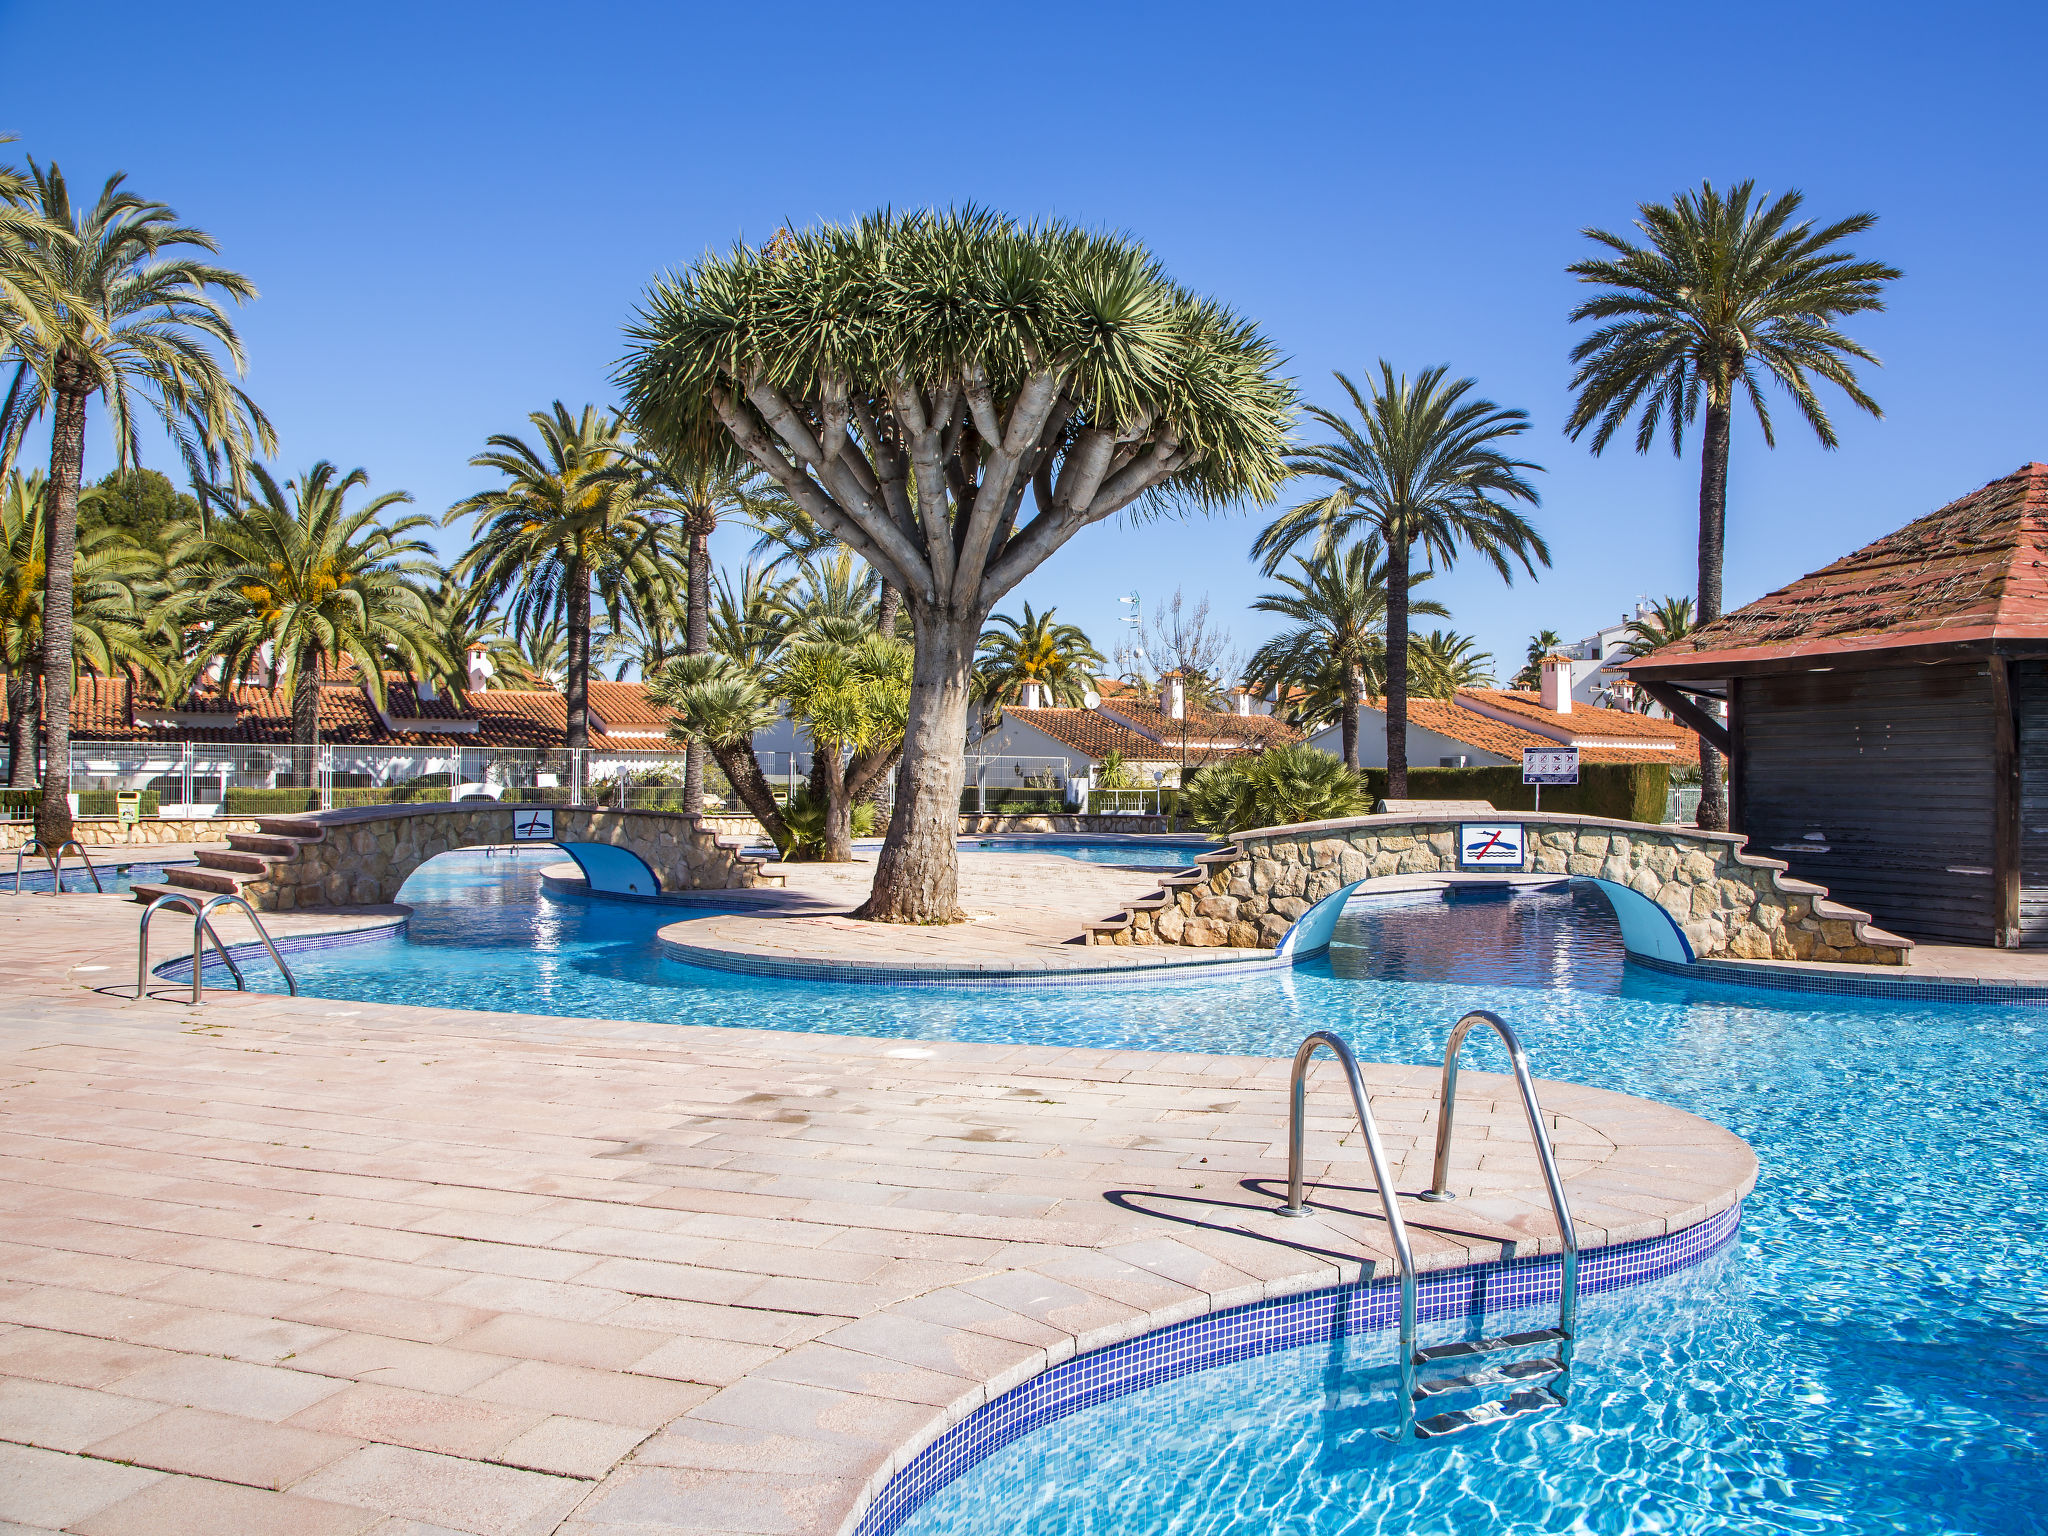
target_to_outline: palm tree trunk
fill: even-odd
[[[901,593],[895,586],[885,581],[881,585],[877,609],[876,632],[886,636],[894,634],[901,605]]]
[[[702,656],[708,649],[708,602],[710,578],[709,528],[694,522],[689,531],[685,640],[685,655]],[[704,745],[693,736],[687,747],[684,780],[682,808],[685,814],[702,815],[704,808]]]
[[[73,836],[69,801],[69,756],[73,677],[73,565],[89,383],[76,364],[60,357],[53,413],[52,441],[45,509],[45,573],[42,638],[44,767],[36,836],[47,849],[58,849]]]
[[[1704,625],[1721,616],[1728,462],[1732,413],[1730,402],[1710,402],[1706,413],[1699,506],[1700,524],[1698,548],[1698,623]],[[1722,771],[1721,754],[1703,740],[1700,744],[1701,764],[1701,793],[1696,824],[1703,830],[1727,830],[1729,811]]]
[[[838,743],[819,743],[814,741],[811,781],[814,795],[819,797],[824,807],[822,861],[833,863],[852,862],[850,823],[851,805],[847,781]]]
[[[17,789],[33,788],[37,777],[36,745],[38,723],[37,712],[37,680],[33,671],[23,667],[9,673],[7,681],[7,705],[9,713],[9,787]]]
[[[589,570],[582,558],[571,559],[567,579],[567,646],[565,687],[566,695],[566,746],[572,750],[588,749],[589,741],[588,689],[590,666],[591,628],[591,599]]]
[[[749,739],[710,747],[711,754],[725,773],[739,799],[760,823],[765,833],[779,851],[787,849],[791,838],[780,815],[773,791],[761,771]]]
[[[1410,549],[1406,538],[1389,537],[1387,558],[1386,639],[1386,717],[1387,799],[1407,798],[1407,767],[1409,592]]]
[[[291,710],[295,760],[294,773],[308,789],[318,791],[320,659],[318,651],[309,651],[301,654],[297,660]]]
[[[1355,771],[1360,768],[1358,736],[1359,718],[1359,701],[1355,678],[1347,674],[1340,712],[1340,723],[1343,761],[1346,767]]]
[[[895,805],[869,899],[854,915],[880,921],[911,923],[959,921],[957,841],[973,657],[985,614],[956,611],[911,601],[914,652],[912,689]]]

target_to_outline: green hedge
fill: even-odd
[[[998,788],[990,787],[985,790],[985,805],[988,812],[1007,814],[1055,814],[1066,813],[1072,810],[1063,791],[1006,787]],[[973,787],[969,785],[962,793],[960,810],[964,814],[976,814],[981,811],[984,801]]]
[[[224,791],[221,815],[289,814],[321,809],[319,791],[311,788],[230,788]],[[372,788],[335,788],[330,800],[334,809],[376,805],[448,802],[450,789],[445,778],[437,778],[428,782]],[[569,792],[565,787],[547,788],[504,788],[499,804],[569,804]]]
[[[1543,786],[1543,810],[1654,824],[1663,822],[1668,798],[1669,765],[1660,763],[1582,764],[1578,786]],[[1519,764],[1460,768],[1410,767],[1407,798],[1421,800],[1486,800],[1502,811],[1535,809],[1533,787],[1522,784]],[[1362,769],[1370,801],[1377,803],[1386,793],[1387,772],[1383,767]]]

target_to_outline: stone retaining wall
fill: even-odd
[[[1907,964],[1912,942],[1872,926],[1867,914],[1830,901],[1824,887],[1787,876],[1785,862],[1744,854],[1744,835],[1554,814],[1498,812],[1484,820],[1524,824],[1528,872],[1601,879],[1636,891],[1668,912],[1699,958],[1779,959],[1894,965]],[[1159,892],[1090,927],[1087,943],[1272,947],[1313,903],[1354,881],[1405,875],[1459,872],[1456,821],[1378,816],[1257,830],[1238,837],[1235,850],[1204,856],[1197,870],[1167,879]]]
[[[123,845],[178,844],[226,841],[233,832],[254,832],[258,826],[253,818],[201,818],[143,819],[134,825],[133,838],[117,818],[110,817],[74,818],[74,838],[87,847]],[[0,821],[0,850],[14,850],[34,834],[33,820]]]
[[[415,868],[440,853],[466,847],[513,843],[514,807],[467,803],[457,806],[384,806],[259,818],[254,833],[233,838],[231,853],[202,853],[201,868],[168,872],[174,886],[235,890],[261,911],[389,903]],[[556,806],[553,810],[555,841],[603,843],[629,850],[645,860],[668,890],[720,890],[752,888],[760,867],[695,817],[679,813]]]

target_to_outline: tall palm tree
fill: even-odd
[[[708,653],[712,578],[709,541],[723,520],[733,516],[760,524],[796,509],[785,495],[761,469],[728,449],[723,455],[664,456],[655,451],[646,455],[654,484],[648,507],[671,514],[679,523],[687,546],[686,603],[682,653],[691,657]],[[692,814],[702,814],[704,745],[692,741],[686,751],[682,810]]]
[[[1722,194],[1709,182],[1664,204],[1641,204],[1635,226],[1647,243],[1591,227],[1583,232],[1611,253],[1572,264],[1570,274],[1605,290],[1574,309],[1570,319],[1598,324],[1571,352],[1577,398],[1565,430],[1574,441],[1589,430],[1595,455],[1633,417],[1635,450],[1647,453],[1664,427],[1675,455],[1682,453],[1685,430],[1705,404],[1699,507],[1697,618],[1702,626],[1721,616],[1728,466],[1732,421],[1738,398],[1749,402],[1769,447],[1776,441],[1763,384],[1773,380],[1788,394],[1824,448],[1839,441],[1814,384],[1832,382],[1859,408],[1877,417],[1883,412],[1858,383],[1854,363],[1878,360],[1835,325],[1843,317],[1884,308],[1883,286],[1902,274],[1888,264],[1859,259],[1840,242],[1875,225],[1876,215],[1863,212],[1820,227],[1795,219],[1804,197],[1794,190],[1768,202],[1745,180]],[[1725,831],[1728,810],[1717,751],[1703,742],[1700,827]]]
[[[1531,637],[1526,648],[1524,665],[1511,681],[1511,687],[1520,690],[1535,690],[1541,686],[1541,661],[1564,644],[1562,637],[1557,631],[1545,628]]]
[[[778,717],[776,703],[757,675],[732,658],[714,651],[703,656],[675,658],[647,682],[648,700],[671,715],[668,731],[671,739],[704,743],[741,800],[779,850],[787,851],[793,841],[751,745],[755,732],[773,727]]]
[[[647,515],[647,472],[623,432],[621,419],[587,404],[576,417],[558,400],[548,410],[530,413],[538,448],[511,434],[495,434],[471,465],[503,474],[507,483],[461,499],[443,516],[444,525],[466,515],[475,519],[474,542],[455,567],[481,601],[494,604],[512,594],[510,613],[522,630],[537,615],[559,612],[565,620],[567,747],[578,750],[589,745],[588,687],[591,671],[593,586],[602,595],[615,629],[638,584],[655,578],[665,547],[661,528]]]
[[[1037,684],[1050,704],[1074,708],[1082,704],[1096,672],[1108,664],[1079,626],[1055,621],[1056,607],[1037,614],[1027,601],[1021,621],[1006,614],[994,614],[979,640],[976,691],[985,704],[997,707],[1018,700],[1026,683]]]
[[[1270,576],[1284,556],[1312,536],[1325,550],[1360,531],[1375,534],[1386,548],[1387,636],[1386,724],[1389,799],[1406,796],[1409,609],[1412,559],[1419,554],[1436,570],[1449,570],[1464,549],[1481,556],[1511,583],[1514,561],[1533,575],[1535,562],[1549,563],[1548,546],[1512,503],[1537,503],[1540,497],[1524,474],[1541,467],[1506,454],[1500,445],[1528,429],[1527,413],[1470,396],[1475,380],[1449,381],[1443,366],[1424,369],[1412,381],[1382,360],[1378,380],[1365,395],[1341,372],[1336,374],[1357,419],[1312,406],[1307,414],[1334,435],[1330,440],[1291,452],[1287,459],[1294,475],[1328,482],[1331,489],[1284,512],[1263,531],[1252,547]]]
[[[351,662],[380,708],[386,702],[385,665],[390,658],[414,676],[431,676],[449,661],[440,651],[430,611],[430,585],[442,575],[427,543],[409,536],[433,521],[417,514],[384,523],[386,510],[411,500],[408,492],[388,492],[350,509],[348,493],[368,486],[368,476],[360,467],[345,474],[322,460],[282,487],[260,463],[250,468],[258,495],[234,517],[213,519],[211,529],[180,546],[173,558],[195,586],[184,613],[202,627],[195,668],[219,659],[224,689],[259,670],[268,686],[290,695],[293,742],[305,760],[297,771],[308,775],[320,740],[319,692],[322,675]]]
[[[844,545],[832,545],[816,556],[799,563],[799,585],[792,590],[788,600],[793,621],[798,628],[813,631],[832,621],[875,631],[881,584],[877,574]]]
[[[40,471],[11,470],[0,493],[0,668],[5,668],[9,734],[9,787],[28,788],[35,784],[40,671],[42,662],[47,482]],[[124,669],[168,689],[176,668],[153,637],[145,603],[160,568],[159,560],[115,529],[97,526],[79,532],[74,565],[74,667],[105,677]]]
[[[1246,681],[1256,687],[1274,687],[1307,720],[1322,720],[1334,715],[1340,723],[1343,762],[1349,768],[1359,768],[1358,726],[1361,701],[1382,691],[1385,683],[1387,568],[1380,539],[1369,536],[1340,549],[1322,549],[1310,558],[1295,557],[1301,574],[1279,576],[1284,591],[1265,593],[1252,604],[1254,611],[1277,614],[1293,625],[1261,646],[1245,665]],[[1410,613],[1444,617],[1447,611],[1432,601],[1410,599]],[[1429,579],[1426,571],[1414,580]]]
[[[1636,655],[1644,655],[1683,638],[1696,628],[1694,600],[1684,596],[1668,596],[1651,605],[1649,614],[1631,620],[1625,630],[1625,641]]]
[[[510,665],[492,681],[495,687],[547,690],[561,688],[566,677],[568,645],[560,613],[534,609],[520,619],[514,638]]]
[[[427,621],[433,637],[430,679],[458,699],[464,695],[469,687],[469,656],[480,649],[490,664],[493,678],[507,673],[516,677],[523,671],[523,656],[506,632],[501,617],[489,608],[480,608],[460,583],[444,573],[435,591],[426,598]]]
[[[775,578],[771,573],[749,564],[736,587],[722,572],[716,579],[715,602],[709,625],[712,652],[730,658],[751,676],[763,670],[786,641],[791,630],[795,577]]]
[[[241,344],[223,303],[256,297],[248,278],[196,256],[217,249],[205,232],[179,224],[172,209],[121,189],[122,175],[111,176],[90,208],[73,204],[61,169],[29,162],[33,207],[48,233],[29,236],[21,256],[33,277],[15,295],[33,305],[34,317],[10,338],[20,360],[0,410],[0,463],[11,462],[26,427],[46,409],[53,419],[46,507],[43,673],[45,767],[37,836],[51,846],[69,838],[68,781],[77,514],[89,401],[98,394],[106,405],[118,469],[138,461],[138,399],[158,416],[175,443],[201,443],[224,458],[239,478],[241,465],[274,443],[268,420],[229,375],[244,370]]]
[[[1493,686],[1493,654],[1477,650],[1474,638],[1451,631],[1433,630],[1426,635],[1410,637],[1409,664],[1415,692],[1432,699],[1451,701],[1460,690]]]

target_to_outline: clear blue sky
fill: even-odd
[[[1885,362],[1869,380],[1887,419],[1838,413],[1844,446],[1826,454],[1786,414],[1778,450],[1739,430],[1731,480],[1728,601],[1745,601],[2031,459],[2048,458],[2048,198],[2044,198],[2043,8],[2017,4],[1462,5],[645,5],[211,3],[197,8],[70,0],[0,0],[0,51],[13,62],[0,127],[83,183],[115,169],[219,238],[223,257],[263,290],[243,316],[252,390],[277,422],[287,472],[326,456],[438,512],[480,482],[467,457],[549,400],[606,400],[621,325],[650,276],[716,245],[873,208],[966,201],[1132,231],[1179,276],[1258,320],[1286,352],[1308,398],[1329,402],[1329,370],[1447,363],[1497,401],[1530,410],[1553,569],[1507,588],[1477,566],[1434,584],[1463,628],[1510,664],[1538,625],[1578,637],[1643,595],[1692,591],[1697,459],[1590,453],[1562,437],[1579,233],[1707,178],[1804,189],[1813,214],[1880,213],[1861,249],[1905,269],[1888,311],[1851,327]],[[1224,520],[1091,530],[1017,594],[1082,624],[1109,649],[1120,592],[1208,594],[1243,642],[1268,628],[1243,609],[1263,585],[1246,556],[1257,511]],[[89,469],[106,467],[101,415]]]

